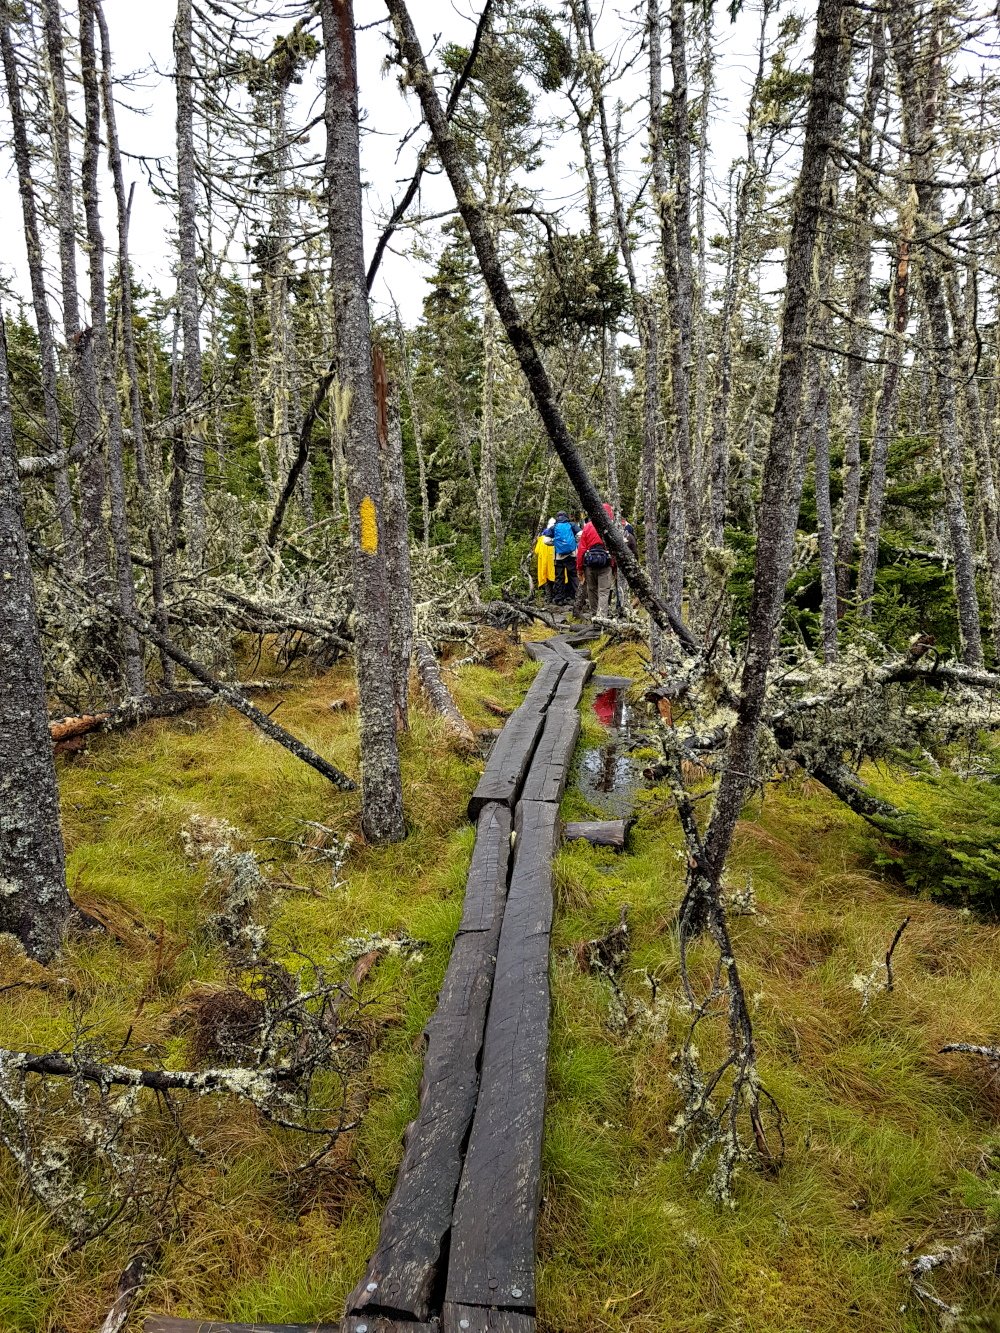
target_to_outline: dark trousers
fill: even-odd
[[[555,557],[555,587],[554,600],[561,604],[572,604],[575,599],[577,588],[576,558],[574,554],[566,557]]]

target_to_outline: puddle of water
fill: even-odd
[[[634,804],[634,794],[640,784],[639,774],[630,752],[632,733],[632,711],[626,697],[626,687],[632,683],[620,679],[611,685],[598,676],[593,706],[595,714],[607,732],[607,740],[602,746],[585,748],[580,759],[577,777],[579,789],[592,805],[610,817],[622,818],[631,814]]]

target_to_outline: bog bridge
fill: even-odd
[[[550,1003],[548,962],[553,914],[552,863],[560,831],[558,812],[580,730],[579,703],[594,664],[567,639],[558,635],[527,647],[541,665],[524,699],[498,736],[468,807],[477,831],[460,924],[435,1011],[425,1028],[426,1048],[417,1115],[406,1131],[403,1159],[382,1220],[377,1246],[340,1322],[329,1325],[245,1325],[155,1317],[146,1320],[146,1333],[460,1333],[532,1333],[535,1327],[535,1240],[539,1206]]]

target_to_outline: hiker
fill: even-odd
[[[555,553],[553,536],[556,518],[552,517],[547,524],[540,527],[535,543],[533,552],[537,559],[537,584],[544,601],[551,602],[555,591]]]
[[[577,571],[586,581],[588,607],[591,617],[610,617],[610,604],[615,582],[615,565],[592,521],[588,521],[579,537],[576,560]],[[609,520],[614,520],[613,508],[607,502],[603,506]]]
[[[555,562],[555,602],[561,605],[572,604],[575,598],[577,589],[576,565],[577,537],[567,513],[561,510],[557,515],[553,535]]]

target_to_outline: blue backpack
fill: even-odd
[[[555,553],[557,557],[565,557],[576,553],[577,541],[572,525],[566,520],[555,524],[554,538]]]

